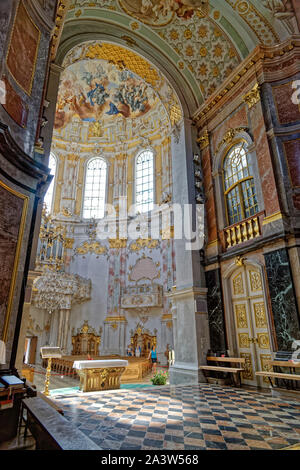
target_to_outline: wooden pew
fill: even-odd
[[[282,379],[284,382],[287,389],[291,388],[290,387],[289,383],[295,381],[295,382],[300,381],[300,375],[298,374],[290,373],[286,373],[270,371],[260,371],[255,373],[257,376],[266,377],[268,378],[272,388],[280,388],[278,387],[274,387],[274,385],[272,381],[272,379]]]
[[[245,358],[223,357],[219,357],[207,356],[207,362],[225,363],[229,363],[229,367],[221,365],[218,366],[214,365],[206,365],[200,366],[200,369],[204,371],[211,371],[228,373],[232,375],[233,383],[241,386],[241,373],[245,370],[242,366],[245,362]],[[231,364],[235,364],[240,367],[232,367]],[[238,378],[238,383],[234,380],[236,375]],[[204,372],[205,377],[208,379],[209,376]]]

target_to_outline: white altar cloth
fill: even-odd
[[[127,367],[128,365],[128,361],[126,360],[110,359],[112,360],[95,360],[75,361],[73,364],[73,368],[77,369],[78,370],[87,369],[91,369],[114,367]]]

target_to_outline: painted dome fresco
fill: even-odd
[[[134,118],[142,116],[146,114],[157,105],[158,99],[154,91],[139,77],[127,69],[122,68],[118,68],[113,64],[109,63],[104,60],[97,59],[92,61],[87,60],[78,62],[72,65],[65,70],[62,76],[59,93],[56,113],[55,128],[59,129],[64,127],[76,117],[83,121],[95,122],[101,119],[112,120],[119,115],[125,118]]]

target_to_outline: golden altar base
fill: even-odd
[[[87,392],[107,390],[118,389],[120,388],[120,382],[121,376],[125,369],[125,367],[106,367],[108,368],[82,369],[77,371],[80,378],[80,390],[83,392]]]
[[[136,381],[139,381],[149,374],[151,371],[151,364],[150,360],[144,357],[136,358],[138,357],[122,357],[115,355],[108,356],[93,356],[93,359],[97,360],[116,359],[123,359],[128,361],[128,365],[125,371],[122,375],[121,379],[121,383],[132,383]],[[60,374],[65,375],[71,376],[75,378],[79,375],[77,370],[73,369],[73,364],[75,361],[86,360],[88,356],[84,355],[74,355],[70,356],[64,356],[61,358],[53,358],[51,367],[52,371]],[[47,360],[43,360],[43,367],[47,367]]]

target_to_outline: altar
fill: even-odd
[[[106,390],[119,389],[120,387],[120,380],[121,376],[128,364],[128,360],[114,359],[108,360],[78,360],[74,362],[73,367],[77,372],[80,378],[80,387],[81,391],[86,392]]]
[[[111,359],[125,360],[128,362],[128,366],[126,367],[124,372],[121,377],[121,383],[130,383],[139,382],[151,372],[151,367],[152,365],[148,357],[121,357],[116,355],[112,356],[93,356],[93,360],[113,360]],[[77,379],[78,375],[78,371],[73,367],[75,361],[87,361],[87,355],[71,355],[69,356],[64,356],[61,358],[53,359],[51,365],[51,371],[63,375],[67,375]],[[46,368],[47,366],[47,361],[43,359],[43,367]]]

